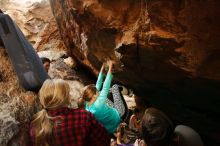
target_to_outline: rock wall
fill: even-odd
[[[48,50],[66,50],[64,45],[60,37],[59,32],[57,28],[56,22],[52,14],[51,8],[48,0],[22,0],[24,1],[16,0],[0,0],[0,2],[1,8],[4,13],[9,15],[17,24],[20,28],[29,41],[37,51]]]
[[[144,100],[148,100],[154,106],[158,107],[166,112],[178,124],[185,124],[191,126],[198,131],[204,137],[204,141],[208,141],[208,145],[219,145],[220,129],[219,123],[220,105],[220,39],[220,8],[220,0],[214,0],[199,1],[189,0],[170,0],[168,1],[160,0],[76,0],[58,1],[50,0],[51,6],[59,28],[61,36],[70,53],[82,64],[86,66],[95,74],[97,74],[102,62],[110,58],[116,60],[115,71],[115,80],[127,85],[128,87],[133,88],[135,93]]]

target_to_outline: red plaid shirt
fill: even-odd
[[[60,108],[61,109],[52,110],[48,111],[48,114],[53,117],[60,116],[62,117],[62,121],[57,123],[53,131],[54,138],[51,140],[53,141],[53,145],[60,146],[110,146],[110,140],[109,136],[107,132],[101,124],[99,124],[92,114],[84,110],[80,109]],[[57,120],[60,118],[55,118],[55,122]]]

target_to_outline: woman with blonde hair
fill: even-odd
[[[84,110],[80,109],[71,109],[67,107],[70,103],[70,98],[69,91],[70,89],[68,83],[61,79],[47,79],[44,83],[40,90],[39,95],[39,99],[43,109],[34,115],[33,120],[31,123],[31,128],[30,132],[33,145],[40,146],[89,146],[87,145],[96,146],[109,146],[110,142],[109,136],[106,131],[102,125],[98,123],[92,114]]]

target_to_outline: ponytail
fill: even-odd
[[[54,122],[52,121],[53,117],[50,117],[45,109],[42,109],[42,110],[35,114],[31,123],[31,125],[33,129],[33,136],[35,139],[35,145],[38,146],[49,146],[49,139],[51,139],[52,134],[52,130],[54,126]]]
[[[32,135],[30,136],[34,139],[32,139],[36,146],[47,146],[52,145],[53,141],[52,142],[54,125],[59,123],[62,122],[62,117],[60,116],[53,117],[49,116],[46,109],[50,110],[55,109],[55,110],[63,107],[67,107],[67,106],[70,102],[69,88],[69,84],[63,80],[61,79],[47,79],[43,84],[39,92],[39,100],[43,108],[45,108],[40,111],[34,115],[33,120],[31,123],[32,128],[31,126]],[[54,120],[54,119],[56,118],[56,124]]]

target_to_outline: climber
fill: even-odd
[[[107,75],[103,84],[103,88],[102,86],[102,82],[104,77],[104,73],[103,73],[105,65],[103,64],[100,71],[96,84],[97,85],[91,84],[84,87],[82,96],[86,102],[86,110],[87,110],[94,114],[96,118],[107,130],[110,134],[113,134],[116,130],[118,126],[122,119],[120,118],[127,114],[126,113],[126,107],[122,99],[124,97],[118,96],[116,95],[115,91],[119,92],[118,87],[119,86],[114,86],[112,87],[113,97],[114,102],[113,102],[111,107],[106,101],[108,95],[112,80],[113,76],[112,73],[112,69],[113,63],[111,60],[106,62],[109,68],[107,74]],[[102,87],[102,90],[101,91],[101,87]]]
[[[117,84],[115,84],[109,89],[109,93],[107,98],[106,99],[107,106],[108,105],[112,107],[116,106],[114,104],[115,102],[124,106],[117,107],[120,108],[121,113],[124,113],[120,115],[121,121],[126,121],[129,115],[129,111],[127,105],[127,104],[123,96],[123,94],[122,94],[125,87],[121,85]]]
[[[187,126],[182,125],[178,125],[175,129],[171,120],[161,111],[155,108],[147,108],[142,119],[141,127],[141,131],[143,138],[143,139],[147,145],[154,146],[171,146],[169,145],[176,146],[203,146],[203,143],[198,133],[191,128]],[[141,140],[136,140],[134,146],[140,146],[139,143],[141,143]]]
[[[47,73],[49,71],[50,65],[51,62],[49,58],[43,57],[40,58]]]
[[[31,138],[33,145],[38,146],[46,146],[44,145],[51,146],[61,146],[59,145],[68,146],[76,145],[79,146],[110,146],[110,139],[106,130],[95,118],[91,113],[85,110],[79,109],[80,108],[75,109],[67,108],[70,103],[70,92],[69,94],[70,89],[68,83],[61,79],[47,79],[43,84],[39,92],[39,99],[43,109],[34,115],[33,119],[30,126],[30,132]]]

